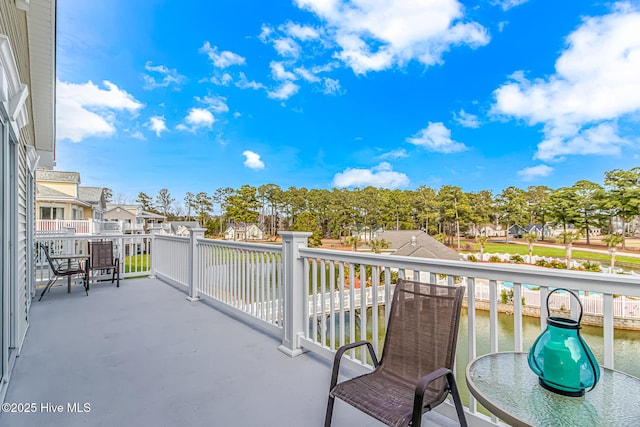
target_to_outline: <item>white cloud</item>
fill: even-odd
[[[179,74],[176,69],[172,69],[162,65],[154,66],[149,60],[145,65],[145,69],[150,72],[160,74],[161,80],[157,80],[154,76],[145,73],[143,76],[145,83],[144,89],[153,89],[159,87],[167,87],[172,84],[178,85],[185,81],[185,77]]]
[[[90,137],[108,137],[116,134],[116,113],[125,110],[134,115],[144,106],[130,94],[109,81],[103,81],[104,86],[108,89],[101,89],[90,81],[82,84],[78,84],[58,81],[56,96],[56,132],[58,140],[67,139],[75,143]]]
[[[303,67],[299,67],[294,69],[295,73],[301,77],[305,80],[309,82],[319,82],[320,78],[316,76],[313,72]]]
[[[439,122],[435,123],[429,122],[427,127],[421,130],[412,137],[405,139],[410,143],[423,147],[428,150],[431,151],[443,153],[451,153],[464,151],[468,148],[462,143],[451,140],[451,131],[445,127],[443,123]]]
[[[387,188],[392,189],[400,187],[406,187],[409,183],[409,179],[406,174],[393,171],[391,166],[388,162],[383,162],[378,165],[370,169],[364,169],[348,168],[334,176],[333,182],[335,186],[340,188],[349,187],[361,187],[372,186],[380,188]]]
[[[544,141],[539,144],[535,157],[542,160],[552,160],[565,155],[575,154],[618,153],[621,145],[628,143],[627,139],[618,135],[617,121],[630,119],[640,111],[640,30],[640,13],[627,3],[619,3],[614,6],[614,12],[603,16],[586,18],[580,27],[567,37],[567,46],[555,63],[556,73],[545,79],[528,80],[521,71],[512,75],[511,80],[494,91],[495,101],[492,109],[493,113],[525,120],[531,125],[543,124]]]
[[[269,98],[281,100],[285,100],[297,93],[299,89],[298,85],[290,81],[286,81],[279,87],[276,90],[267,92]]]
[[[285,70],[282,62],[272,61],[270,63],[271,73],[274,80],[282,81],[285,80],[296,80],[297,76],[293,73]]]
[[[156,137],[160,137],[162,132],[168,131],[166,124],[165,118],[162,116],[152,116],[149,120],[146,125],[149,129],[156,133]]]
[[[219,53],[217,46],[211,47],[210,43],[207,40],[199,51],[206,54],[212,62],[215,67],[220,68],[226,68],[233,65],[242,65],[246,62],[245,58],[235,53],[228,51],[223,51]]]
[[[247,167],[251,169],[258,170],[265,168],[264,162],[260,159],[260,155],[252,151],[247,150],[242,153],[245,157],[245,160],[243,164]]]
[[[408,157],[408,152],[404,149],[396,149],[378,156],[383,159],[389,158],[392,159],[404,158]]]
[[[263,24],[261,28],[261,32],[259,36],[258,37],[262,42],[266,43],[269,38],[274,31],[271,27],[265,24]]]
[[[196,100],[205,104],[215,113],[224,113],[229,111],[228,105],[226,103],[226,97],[220,96],[212,95],[214,96],[206,96],[202,98],[196,96]]]
[[[236,86],[242,89],[254,89],[252,90],[264,89],[265,87],[263,84],[255,81],[249,81],[244,73],[240,72],[239,74],[240,78],[238,82],[237,81]]]
[[[537,166],[525,168],[517,172],[517,175],[525,181],[531,181],[538,177],[545,177],[549,175],[553,172],[553,168],[546,165],[539,165]]]
[[[300,47],[295,41],[290,38],[282,38],[274,40],[273,45],[276,50],[280,56],[298,58],[300,51]]]
[[[209,130],[215,121],[213,114],[207,109],[193,107],[195,108],[191,108],[188,114],[185,119],[185,124],[179,124],[176,128],[177,130],[194,132],[198,129],[207,127]]]
[[[477,116],[466,112],[462,108],[458,113],[454,113],[454,119],[461,125],[468,128],[478,128],[480,125],[480,123]]]
[[[358,74],[401,66],[412,60],[416,60],[428,66],[442,62],[442,55],[453,46],[465,44],[475,48],[486,44],[490,41],[487,30],[476,22],[464,22],[464,9],[461,3],[455,0],[437,0],[418,2],[414,0],[387,0],[354,2],[346,0],[295,0],[296,6],[314,13],[326,23],[323,31],[337,44],[339,50],[334,54]]]
[[[340,95],[344,93],[338,80],[329,78],[323,78],[324,88],[322,92],[325,94]]]
[[[144,141],[146,141],[146,137],[140,131],[136,131],[132,133],[131,132],[131,137],[137,139]]]
[[[290,36],[298,39],[302,41],[313,40],[320,38],[320,32],[314,28],[307,26],[303,26],[290,22],[280,27],[280,29]]]
[[[491,3],[499,6],[503,9],[502,10],[506,11],[512,8],[516,7],[525,3],[529,1],[530,0],[496,0]]]
[[[220,76],[211,76],[210,81],[214,84],[220,86],[228,86],[232,83],[233,79],[231,75],[228,73],[224,73]]]

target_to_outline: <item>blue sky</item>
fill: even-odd
[[[585,179],[602,184],[605,171],[639,166],[640,145],[640,3],[575,0],[475,0],[278,0],[268,1],[58,0],[57,170],[79,171],[83,186],[105,186],[133,201],[141,190],[153,197],[165,187],[180,201],[186,191],[212,193],[218,188],[273,183],[283,187],[327,188],[372,186],[406,189],[455,185],[466,191],[492,190],[497,193],[508,186],[546,185],[555,189]]]

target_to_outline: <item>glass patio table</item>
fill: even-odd
[[[468,364],[466,372],[466,380],[470,391],[484,407],[506,423],[516,426],[572,426],[640,426],[640,379],[617,371],[601,367],[601,377],[593,390],[587,391],[583,397],[566,397],[545,389],[538,383],[538,377],[530,368],[527,361],[528,353],[502,352],[480,356]]]

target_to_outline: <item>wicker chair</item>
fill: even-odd
[[[112,284],[117,278],[117,287],[119,287],[120,275],[120,269],[119,258],[114,258],[113,241],[100,241],[98,242],[89,242],[89,257],[86,270],[86,280],[87,286],[89,285],[90,275],[90,271],[112,271],[111,280]]]
[[[335,355],[324,427],[330,427],[335,397],[342,400],[389,426],[420,426],[423,413],[432,409],[444,401],[451,392],[460,424],[466,426],[463,408],[452,371],[456,349],[456,343],[464,288],[429,284],[400,279],[395,288],[382,355],[379,363],[371,343],[364,341],[356,342],[340,347]],[[345,351],[363,345],[367,346],[375,368],[372,372],[337,384],[340,362]]]

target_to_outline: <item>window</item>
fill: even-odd
[[[40,219],[45,220],[60,220],[64,219],[64,208],[56,207],[40,207]]]

